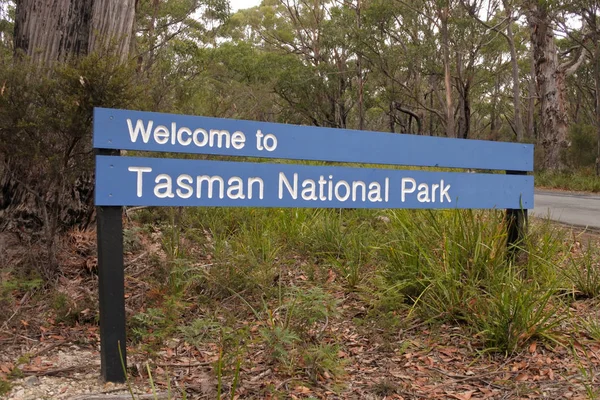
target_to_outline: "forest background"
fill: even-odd
[[[93,211],[92,200],[91,114],[93,107],[100,106],[330,127],[476,139],[531,142],[537,144],[536,168],[560,173],[577,167],[600,173],[600,32],[597,1],[383,1],[264,1],[259,6],[232,13],[226,0],[82,1],[47,2],[19,1],[2,1],[0,30],[1,112],[0,229],[24,229],[42,232],[47,243],[64,228],[89,225]]]
[[[228,0],[0,0],[0,229],[4,241],[0,301],[17,309],[2,325],[13,330],[95,322],[95,293],[69,295],[61,278],[95,280],[92,123],[93,107],[120,108],[362,130],[462,138],[535,143],[537,176],[587,177],[597,183],[600,170],[600,2],[593,0],[264,0],[259,6],[232,12]],[[351,339],[335,341],[339,326],[329,321],[340,308],[377,325],[376,335],[406,350],[397,338],[399,326],[410,325],[410,331],[446,322],[476,341],[465,346],[514,354],[541,337],[565,344],[553,334],[576,299],[600,294],[596,249],[559,237],[557,229],[535,228],[523,244],[523,259],[507,257],[502,215],[497,212],[387,212],[376,214],[355,210],[222,210],[164,209],[127,212],[125,242],[128,259],[128,284],[136,286],[145,274],[152,282],[137,288],[128,305],[136,309],[129,337],[154,352],[175,336],[202,353],[200,337],[213,344],[220,394],[222,374],[239,375],[243,359],[265,362],[280,381],[270,389],[285,388],[291,376],[314,383],[340,378]],[[57,286],[49,305],[51,318],[19,325],[18,315],[26,298]],[[585,326],[588,338],[599,326],[574,318],[569,326]],[[245,330],[234,324],[253,320],[260,330]],[[240,303],[233,307],[211,304],[211,300]],[[341,280],[333,296],[325,287]],[[502,380],[498,390],[513,390]],[[588,374],[587,364],[574,375]],[[258,335],[252,347],[241,346]],[[400,386],[379,389],[401,392]],[[593,379],[588,390],[598,391]]]

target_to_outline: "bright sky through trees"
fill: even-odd
[[[234,12],[240,9],[244,9],[249,8],[256,6],[260,4],[261,0],[230,0],[231,10]]]

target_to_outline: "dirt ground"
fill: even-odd
[[[246,352],[239,369],[239,380],[235,385],[232,371],[223,372],[221,385],[216,378],[220,347],[211,342],[195,346],[176,338],[166,341],[158,351],[149,353],[141,343],[129,347],[129,374],[135,398],[178,398],[201,399],[219,398],[218,392],[223,393],[223,398],[244,399],[272,398],[363,399],[587,399],[600,395],[600,343],[578,328],[582,318],[598,317],[598,301],[593,299],[572,302],[555,341],[533,342],[521,352],[510,356],[483,352],[472,346],[478,341],[461,327],[454,325],[431,326],[423,321],[411,319],[390,329],[383,320],[361,319],[368,311],[358,295],[343,291],[333,274],[326,278],[338,302],[340,314],[325,325],[319,340],[343,343],[336,354],[345,372],[336,378],[326,373],[318,373],[311,382],[305,374],[290,372],[269,360],[264,347],[257,341],[249,341],[245,346]],[[82,233],[73,243],[85,251],[63,253],[64,270],[56,289],[91,307],[78,311],[84,315],[77,321],[61,321],[60,316],[50,312],[42,289],[27,291],[10,305],[0,327],[0,380],[11,387],[4,399],[132,399],[127,386],[100,382],[99,326],[94,322],[94,305],[97,300],[94,258],[89,237]],[[147,249],[127,256],[126,285],[128,315],[133,314],[141,299],[135,293],[152,293],[142,279],[147,267]],[[239,321],[239,329],[248,328],[252,335],[265,322],[248,317]],[[572,231],[580,242],[597,241],[600,237],[594,232]],[[238,306],[235,299],[230,299],[228,306],[234,309]],[[13,260],[20,256],[11,249]],[[5,240],[4,253],[10,247]],[[236,392],[229,393],[233,385]],[[147,363],[152,373],[148,375]]]

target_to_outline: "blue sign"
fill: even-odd
[[[421,208],[439,209],[478,208],[482,209],[533,208],[533,176],[516,175],[434,172],[405,170],[235,162],[154,158],[96,156],[96,205],[103,206],[117,205],[140,206],[229,206],[262,207],[359,208]]]
[[[94,113],[94,148],[221,155],[302,160],[314,160],[374,164],[401,165],[502,170],[533,171],[533,145],[475,140],[462,140],[425,136],[302,126],[272,123],[112,109],[95,108]]]

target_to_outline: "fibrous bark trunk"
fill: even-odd
[[[600,177],[600,28],[598,25],[596,16],[597,14],[597,7],[593,7],[589,10],[587,10],[587,20],[590,27],[590,31],[593,32],[593,58],[592,56],[595,86],[595,119],[597,139],[596,171],[596,175]]]
[[[5,95],[32,99],[15,108],[15,112],[0,124],[0,188],[0,230],[14,230],[28,235],[31,239],[40,238],[48,250],[45,264],[54,264],[54,236],[60,231],[73,226],[85,227],[90,223],[93,211],[93,179],[90,130],[91,110],[101,100],[92,99],[84,105],[74,100],[76,106],[64,106],[60,99],[54,100],[44,92],[49,86],[34,74],[17,75],[20,79],[7,82]],[[129,57],[136,0],[16,0],[14,35],[15,61],[14,71],[32,71],[31,66],[51,72],[54,64],[74,61],[93,52],[98,52],[122,62]],[[101,99],[102,88],[87,86],[86,77],[81,76],[79,81],[84,92],[93,92]],[[57,115],[65,119],[59,127],[50,120]],[[41,272],[49,279],[52,274],[49,266]],[[29,147],[22,146],[24,136]],[[12,103],[4,98],[7,108]]]
[[[513,21],[511,4],[505,0],[503,2],[509,20],[508,21],[506,36],[510,51],[511,58],[513,89],[514,124],[514,128],[516,133],[517,141],[522,142],[524,138],[524,131],[521,113],[520,92],[520,85],[518,61],[514,38],[514,34],[512,28],[512,23]]]
[[[450,49],[449,38],[448,23],[450,10],[449,4],[445,4],[439,12],[439,16],[441,25],[442,45],[444,73],[446,108],[446,136],[451,137],[456,137],[455,126],[453,101],[452,100],[452,89],[450,67]]]
[[[129,50],[135,13],[135,0],[18,0],[16,4],[14,46],[16,51],[21,51],[31,58],[33,62],[42,65],[57,61],[66,61],[74,57],[87,54],[111,46],[115,54],[119,54],[122,62],[129,54]]]
[[[532,32],[531,36],[534,53],[537,86],[540,99],[540,130],[539,141],[543,150],[543,169],[560,171],[566,168],[564,153],[568,145],[567,136],[567,114],[565,104],[565,72],[559,65],[557,49],[548,11],[547,5],[536,1],[532,1],[528,15],[528,19]]]
[[[467,80],[464,84],[459,85],[459,111],[458,134],[459,138],[467,139],[470,135],[471,119],[470,94],[470,84]]]
[[[534,138],[537,139],[537,136],[535,128],[535,103],[537,96],[536,80],[535,67],[535,58],[532,51],[530,57],[530,74],[528,92],[528,109],[527,128],[527,132],[530,138]]]

